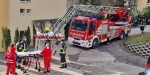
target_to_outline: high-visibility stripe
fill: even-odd
[[[66,64],[66,62],[62,62],[61,64]]]
[[[6,61],[14,61],[12,60],[6,59]]]
[[[8,63],[14,63],[16,62],[5,61]]]

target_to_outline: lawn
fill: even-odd
[[[150,33],[146,33],[148,34],[143,34],[131,37],[130,37],[126,40],[134,43],[142,42],[145,43],[150,42]]]

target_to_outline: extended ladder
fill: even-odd
[[[63,16],[59,18],[52,28],[52,31],[56,33],[63,29],[66,25],[76,12],[77,11],[76,6],[69,6],[66,11],[63,15]]]
[[[51,30],[55,33],[62,32],[63,30],[63,29],[73,16],[76,12],[77,10],[89,12],[94,13],[105,12],[112,13],[116,13],[116,9],[121,7],[108,7],[100,6],[86,5],[74,4],[76,5],[72,5],[68,7],[64,13],[57,21],[54,25]]]

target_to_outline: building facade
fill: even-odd
[[[137,9],[138,10],[142,10],[144,7],[149,6],[150,6],[150,0],[138,0]]]
[[[7,0],[1,0],[0,5],[0,28],[4,27],[2,26],[7,27],[8,16],[7,15],[8,7]],[[0,43],[0,52],[3,51],[4,51],[1,46],[1,41]],[[2,31],[0,31],[0,41],[2,38]]]
[[[60,17],[63,12],[65,11],[67,4],[67,0],[9,0],[9,5],[8,16],[9,14],[8,21],[8,27],[10,28],[11,32],[12,41],[14,38],[16,28],[18,28],[20,32],[20,33],[22,36],[24,32],[27,28],[29,25],[31,32],[31,36],[32,34],[32,21],[35,20],[50,19],[54,19]],[[2,1],[1,4],[3,4]]]

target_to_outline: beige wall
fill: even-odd
[[[2,28],[3,26],[7,26],[7,0],[0,0],[1,1],[0,4],[0,28]],[[0,52],[3,51],[4,51],[1,46],[1,41],[0,43]],[[0,41],[2,38],[2,31],[0,31]],[[2,29],[0,29],[0,30],[1,30]]]
[[[30,0],[32,1],[28,3],[24,2],[25,3],[20,2],[20,0],[10,0],[10,14],[9,12],[10,16],[9,21],[10,22],[9,26],[11,30],[11,35],[13,40],[14,38],[15,30],[18,26],[19,30],[23,30],[27,29],[27,26],[30,26],[30,29],[32,29],[32,23],[31,25],[32,20],[48,19],[52,19],[60,17],[61,15],[65,10],[67,2],[67,0]],[[20,14],[20,8],[29,9],[31,9],[31,14],[29,14],[29,15],[25,13],[26,14]],[[32,31],[31,32],[32,34]]]
[[[142,10],[144,7],[149,6],[150,6],[150,3],[147,3],[147,0],[138,0],[138,3],[137,10]]]

